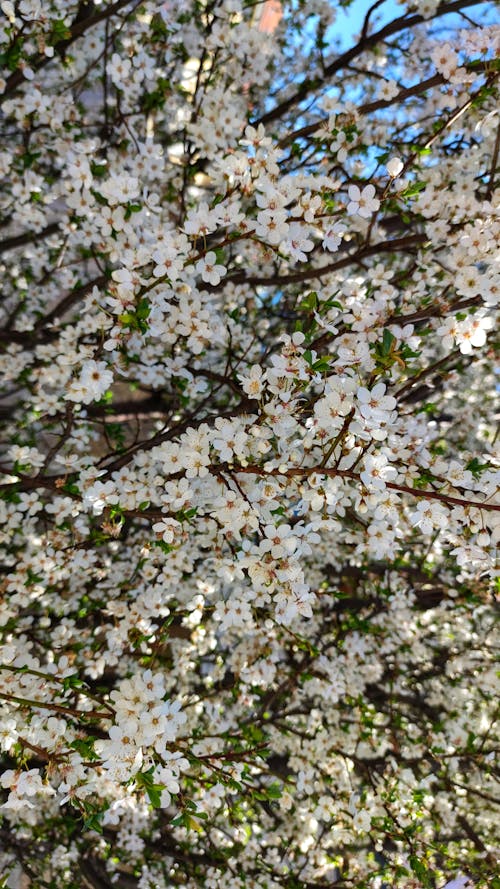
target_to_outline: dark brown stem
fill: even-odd
[[[402,484],[386,482],[386,487],[397,492],[409,494],[414,497],[435,500],[452,505],[456,505],[466,508],[476,508],[491,511],[500,511],[500,504],[495,504],[484,501],[472,501],[459,498],[436,491],[418,489]],[[299,467],[282,471],[277,469],[275,474],[289,478],[298,477],[306,477],[313,474],[352,479],[362,485],[361,477],[351,470],[328,469],[321,467]],[[255,466],[239,467],[233,466],[233,472],[255,474],[267,477],[273,477],[273,471],[266,471]]]
[[[495,186],[495,180],[500,150],[500,120],[497,128],[495,141],[489,174],[489,178],[486,193],[486,199],[491,200]]]
[[[0,698],[4,700],[18,704],[25,708],[45,709],[71,716],[76,719],[84,717],[87,718],[112,719],[112,715],[108,712],[94,711],[80,711],[64,706],[51,703],[34,700],[26,699],[19,696],[9,694],[4,692],[0,692]]]
[[[283,286],[287,284],[298,283],[314,279],[320,279],[324,276],[357,262],[367,257],[386,252],[394,253],[423,245],[429,239],[423,234],[416,234],[386,241],[364,247],[334,262],[319,268],[314,268],[286,275],[258,276],[247,276],[244,272],[229,276],[225,280],[233,284],[243,283],[258,286]]]
[[[56,43],[54,48],[59,54],[64,53],[66,50],[75,40],[97,24],[113,15],[129,4],[131,0],[116,0],[116,2],[94,14],[79,16],[78,12],[70,29],[70,35]],[[22,69],[16,69],[7,80],[3,95],[4,99],[16,90],[19,85],[26,82]],[[39,71],[53,60],[43,54],[39,54],[37,58],[30,61],[30,67],[35,71]],[[82,2],[80,9],[89,5]]]

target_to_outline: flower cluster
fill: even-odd
[[[473,3],[402,0],[392,22],[383,4],[367,4],[360,32],[345,50],[338,47],[335,2],[153,0],[82,3],[77,0],[0,0],[0,261],[3,298],[0,310],[0,550],[0,874],[12,885],[140,889],[284,889],[382,889],[495,887],[497,685],[493,602],[500,531],[498,436],[494,421],[498,387],[494,334],[499,295],[498,10],[483,3],[484,25],[474,23]]]

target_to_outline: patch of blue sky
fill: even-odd
[[[346,50],[355,43],[360,34],[368,11],[373,4],[364,0],[354,0],[348,8],[341,8],[338,3],[331,4],[336,8],[336,18],[328,33],[328,37],[336,42],[341,50]],[[396,0],[388,0],[375,10],[370,18],[370,31],[377,30],[403,14],[405,8]]]
[[[408,3],[403,3],[398,0],[385,0],[373,10],[373,0],[354,0],[342,6],[333,0],[331,5],[335,13],[335,20],[322,37],[322,52],[325,65],[329,64],[358,41],[367,15],[371,11],[367,29],[368,33],[374,33],[396,19],[407,16],[411,20],[415,11],[408,12]],[[300,83],[303,78],[321,76],[320,53],[318,42],[318,15],[307,15],[308,6],[297,1],[287,8],[291,19],[296,12],[296,22],[301,22],[289,44],[288,51],[291,61],[299,51],[302,58],[309,56],[310,60],[316,59],[316,64],[302,75],[295,76],[295,84]],[[376,97],[377,89],[369,94],[366,81],[343,80],[341,70],[330,83],[322,84],[322,90],[311,89],[306,100],[294,108],[296,129],[302,124],[301,112],[307,109],[316,111],[319,119],[325,116],[325,109],[315,99],[316,94],[333,100],[348,101],[359,104]],[[450,13],[424,25],[435,40],[445,42],[451,30],[500,23],[500,8],[491,1],[466,7],[465,14]],[[382,110],[378,112],[381,122],[386,115],[393,123],[400,121],[402,146],[410,144],[414,138],[418,138],[418,130],[413,130],[410,117],[404,107],[391,106],[387,111]],[[393,61],[388,57],[386,64],[379,65],[376,73],[386,79],[393,79],[401,86],[409,87],[421,79],[417,74],[410,80],[393,56]],[[277,79],[275,94],[267,106],[267,111],[278,103],[283,90],[289,94],[294,91],[293,81],[286,78],[284,65],[283,76]],[[366,150],[364,161],[367,168],[376,166],[381,154],[381,147]],[[428,71],[419,72],[423,78],[432,74],[430,66]],[[399,38],[403,43],[406,39],[402,34]]]
[[[335,2],[331,4],[336,10],[336,18],[327,35],[331,39],[337,41],[343,51],[355,43],[361,32],[367,13],[373,5],[373,0],[354,0],[347,8],[342,8]],[[463,14],[453,13],[439,19],[439,24],[435,22],[429,22],[428,27],[434,31],[439,28],[440,35],[444,39],[447,31],[462,27],[481,26],[500,23],[500,7],[491,2],[486,2],[464,9]],[[408,12],[408,3],[401,3],[396,0],[386,0],[370,15],[370,32],[377,30],[406,13],[409,17],[418,11],[418,3],[414,4],[414,9]]]
[[[335,20],[323,36],[325,61],[327,65],[340,55],[358,42],[368,11],[373,5],[373,0],[353,0],[344,8],[335,0],[331,4],[336,13]],[[435,40],[446,41],[450,34],[458,29],[500,24],[500,5],[487,1],[466,8],[465,15],[452,13],[424,25]],[[304,24],[302,28],[297,29],[287,49],[293,71],[293,61],[300,52],[300,57],[319,60],[318,39],[318,16],[313,14],[306,18],[302,12]],[[410,18],[416,10],[408,11],[409,4],[395,0],[386,0],[370,14],[368,33],[373,33],[396,19],[406,15]],[[335,98],[342,94],[342,99],[358,103],[366,101],[366,84],[350,85],[347,95],[342,80],[342,71],[332,79],[331,87],[323,85],[318,94]],[[370,179],[385,160],[384,151],[379,145],[367,148],[363,158],[364,168],[351,169],[352,178]],[[301,81],[319,71],[306,70],[300,76],[288,77],[285,65],[277,78],[274,94],[267,106],[266,111],[278,104],[283,90],[290,95]],[[404,126],[401,131],[402,155],[414,137],[418,141],[419,129],[412,126],[405,109],[392,106],[386,112],[380,111],[381,120],[386,113],[393,123],[400,118]],[[393,64],[389,64],[382,69],[384,78],[393,79],[405,86],[411,86],[414,81],[401,80],[402,72]],[[311,97],[313,89],[302,107],[318,110],[318,118],[326,115]],[[295,127],[301,127],[301,110],[298,106],[295,110]],[[297,1],[287,10],[292,19],[295,7],[297,11],[304,5]],[[263,301],[269,298],[268,289],[263,288],[260,297]],[[273,295],[273,304],[280,303],[280,292]],[[397,154],[397,146],[393,144],[391,154]],[[433,158],[426,158],[423,163],[434,163]],[[303,159],[298,165],[302,170]]]
[[[396,19],[406,16],[411,20],[417,9],[408,11],[409,3],[396,0],[385,0],[373,10],[374,0],[352,0],[343,4],[336,0],[332,0],[331,7],[334,14],[334,21],[321,36],[323,44],[322,55],[326,66],[334,61],[336,57],[355,45],[359,38],[367,15],[371,9],[367,32],[374,33]],[[273,96],[268,103],[266,111],[273,107],[281,92],[291,90],[294,83],[298,85],[302,79],[321,75],[320,54],[318,43],[318,16],[314,14],[307,16],[308,6],[298,0],[287,7],[286,15],[292,20],[301,18],[304,24],[293,33],[288,48],[291,72],[298,53],[302,57],[317,61],[305,73],[287,77],[286,65],[277,78]],[[452,31],[456,32],[457,28],[467,28],[500,23],[500,5],[489,1],[467,7],[462,13],[451,13],[427,22],[425,26],[434,39],[445,42]],[[322,89],[322,95],[337,96],[342,88],[342,81],[335,77],[330,88]],[[360,101],[365,88],[361,85],[346,97],[353,102]],[[388,66],[383,71],[385,77],[399,80],[397,68]],[[311,107],[310,95],[306,106]],[[404,86],[411,86],[412,82],[405,82]],[[297,118],[301,114],[297,108]]]

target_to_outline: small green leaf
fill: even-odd
[[[84,828],[87,830],[92,830],[100,834],[104,833],[103,832],[102,819],[103,813],[96,813],[90,815],[84,819]]]
[[[282,789],[281,785],[275,782],[267,788],[267,792],[268,798],[273,799],[277,799],[281,798],[282,794]]]
[[[317,293],[313,291],[306,295],[299,305],[299,309],[305,312],[312,312],[316,310],[318,306],[318,298]]]
[[[402,194],[401,196],[405,198],[409,198],[417,195],[426,188],[426,183],[417,181],[409,185]]]
[[[382,355],[387,356],[389,355],[393,347],[393,345],[396,341],[395,337],[388,329],[384,329],[382,341],[382,345],[381,352],[382,350]]]
[[[482,473],[490,468],[490,464],[486,463],[481,463],[477,457],[475,457],[469,461],[466,465],[466,469],[470,471],[474,476],[475,478],[479,478]]]
[[[412,853],[409,857],[409,863],[413,872],[418,878],[425,889],[432,889],[433,883],[432,878],[427,868],[419,858]]]

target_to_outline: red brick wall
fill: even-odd
[[[265,0],[258,27],[262,31],[268,33],[272,33],[278,25],[283,13],[279,0]]]

